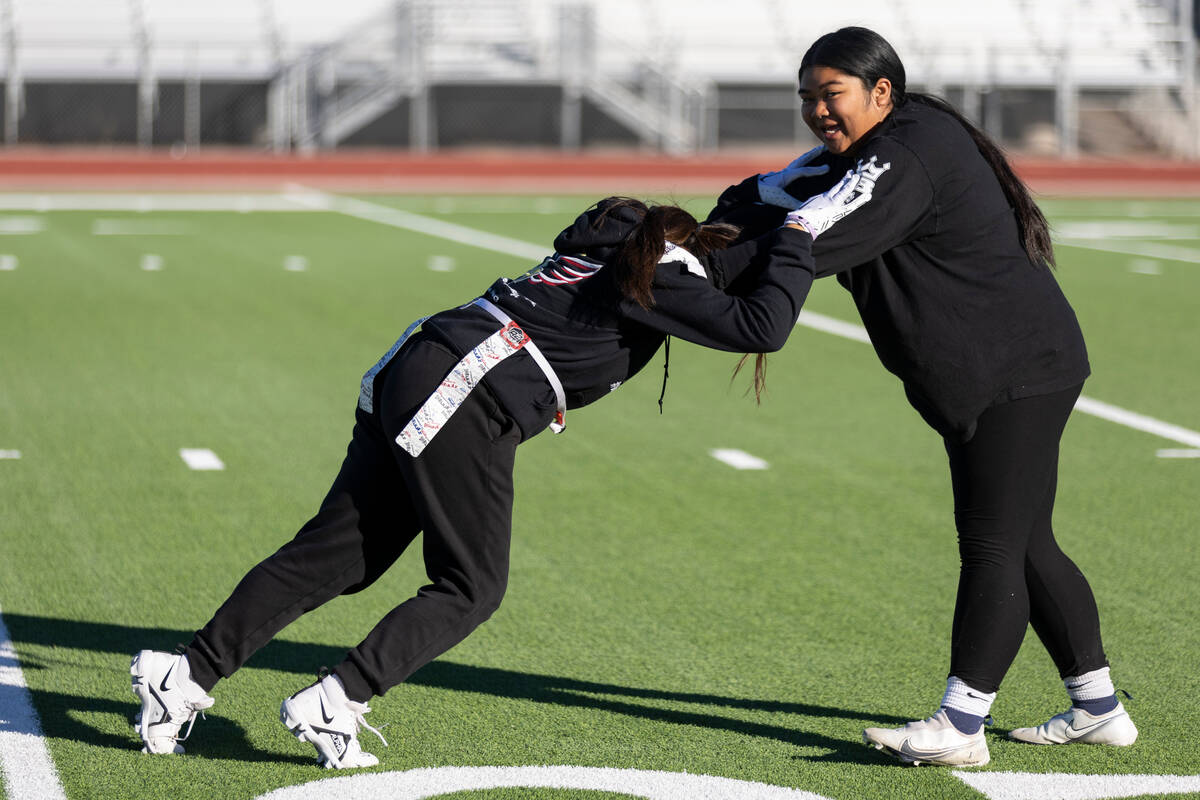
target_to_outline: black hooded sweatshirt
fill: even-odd
[[[603,214],[599,206],[587,211],[554,239],[555,254],[517,279],[500,278],[483,295],[514,319],[543,353],[564,387],[568,409],[584,406],[612,391],[643,368],[670,334],[706,347],[735,352],[772,352],[781,348],[793,328],[813,280],[812,239],[805,231],[776,227],[757,238],[711,254],[690,265],[686,259],[666,261],[657,265],[652,285],[653,304],[648,310],[622,297],[604,267],[639,221],[631,208]],[[556,398],[546,378],[527,351],[519,351],[488,372],[482,381],[521,429],[523,441],[547,427],[555,414]],[[462,356],[500,328],[497,320],[481,307],[470,304],[433,315],[422,329]],[[738,297],[722,291],[749,266],[753,275]]]
[[[873,158],[877,175],[871,200],[820,236],[813,248],[818,277],[833,275],[850,292],[882,364],[902,380],[910,402],[938,432],[958,442],[972,438],[978,416],[992,404],[1058,391],[1082,383],[1089,373],[1087,353],[1077,320],[1048,266],[1032,263],[1021,243],[1016,219],[997,178],[964,127],[947,113],[910,99],[865,136],[853,160],[827,154],[813,164],[829,163],[829,174],[798,180],[786,189],[799,200],[824,192],[850,169]],[[723,193],[708,219],[739,224],[745,236],[778,225],[787,211],[760,203],[755,175]]]

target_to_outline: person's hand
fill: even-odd
[[[879,166],[873,156],[868,163],[861,162],[857,168],[849,171],[836,185],[824,193],[810,198],[797,209],[788,213],[784,224],[799,225],[809,232],[814,239],[838,221],[864,205],[871,200],[874,186],[879,177],[891,167],[890,162]]]
[[[829,165],[809,166],[807,165],[826,151],[823,145],[810,150],[794,160],[781,170],[771,172],[760,175],[757,181],[760,199],[765,203],[790,209],[797,209],[803,202],[788,193],[783,188],[797,178],[821,175],[829,171]]]

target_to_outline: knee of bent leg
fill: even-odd
[[[507,572],[489,576],[485,579],[476,579],[476,593],[474,601],[475,612],[483,618],[488,618],[499,609],[507,589]]]
[[[453,595],[455,602],[462,616],[480,622],[490,617],[500,606],[507,587],[507,575],[473,574],[460,574],[453,576],[447,576],[438,582],[443,585],[443,590]]]

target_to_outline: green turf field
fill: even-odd
[[[113,209],[0,212],[0,282],[0,609],[67,798],[247,798],[329,777],[277,721],[280,700],[310,682],[423,581],[419,552],[409,552],[378,585],[305,616],[214,692],[217,702],[179,757],[145,757],[130,724],[129,654],[141,648],[171,649],[204,623],[247,569],[292,535],[319,503],[344,454],[361,376],[413,318],[472,299],[497,276],[521,274],[534,260],[334,211],[141,211],[118,204]],[[737,358],[675,341],[663,415],[658,412],[662,357],[608,400],[570,414],[566,434],[540,436],[519,450],[510,590],[500,611],[465,642],[371,705],[391,747],[363,734],[383,773],[426,767],[567,765],[710,775],[769,784],[827,798],[983,798],[947,768],[904,768],[860,743],[864,725],[901,723],[933,712],[944,688],[957,562],[945,453],[865,343],[798,326],[785,350],[770,357],[767,397],[759,408],[729,376]],[[1063,711],[1065,695],[1050,660],[1030,634],[993,707],[992,764],[976,773],[1200,775],[1200,598],[1199,458],[1180,457],[1199,447],[1077,412],[1064,438],[1056,522],[1059,540],[1091,579],[1101,610],[1107,653],[1142,737],[1130,749],[1040,748],[1007,742],[1004,733]],[[1200,200],[1049,200],[1043,205],[1060,234],[1058,275],[1084,326],[1094,370],[1084,395],[1191,431],[1200,431]],[[549,248],[550,239],[592,198],[364,197],[364,201]],[[489,800],[629,797],[629,793],[576,789],[491,789],[445,796]],[[832,280],[815,287],[808,309],[856,322],[850,299]],[[709,455],[714,448],[737,448],[768,462],[767,470],[736,470]],[[179,457],[181,448],[211,448],[226,469],[195,472]],[[0,748],[15,662],[0,650]],[[11,788],[23,764],[0,760],[10,780],[3,800],[54,797]]]

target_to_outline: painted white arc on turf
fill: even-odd
[[[991,800],[1103,800],[1107,798],[1125,798],[1153,794],[1178,794],[1200,792],[1200,776],[1148,775],[1081,775],[1050,773],[982,772],[954,771],[956,777]]]
[[[464,791],[504,788],[548,788],[620,793],[650,800],[829,800],[820,795],[796,789],[714,776],[658,771],[568,766],[490,767],[440,767],[332,778],[279,789],[260,796],[257,800],[358,800],[369,797],[373,800],[421,800]]]
[[[65,794],[46,747],[39,718],[34,707],[16,652],[6,627],[0,614],[0,773],[8,800],[65,800]]]

